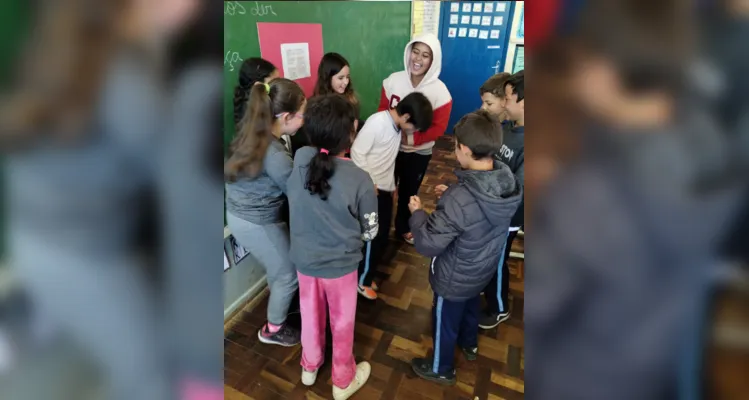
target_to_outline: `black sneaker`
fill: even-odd
[[[485,314],[480,318],[479,323],[479,327],[482,329],[491,329],[510,318],[510,312],[503,312],[505,313],[493,314]]]
[[[426,380],[445,385],[454,385],[456,382],[456,376],[454,370],[447,374],[440,374],[432,372],[433,360],[422,358],[416,358],[412,360],[411,365],[414,372],[420,377]]]
[[[285,323],[276,333],[271,333],[268,329],[267,323],[258,332],[258,338],[262,343],[279,345],[286,347],[291,347],[300,344],[301,332]]]
[[[478,349],[477,347],[469,348],[465,348],[461,347],[462,352],[467,360],[470,361],[474,361],[477,359],[478,353]]]

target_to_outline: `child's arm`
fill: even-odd
[[[358,200],[358,217],[361,225],[362,231],[361,239],[364,241],[372,241],[377,235],[379,227],[377,198],[375,194],[375,189],[374,184],[371,179],[366,179],[362,186],[360,187]]]
[[[434,141],[445,133],[447,129],[452,106],[452,100],[442,106],[434,109],[432,126],[424,132],[414,132],[412,137],[409,137],[409,145],[418,146],[425,143]]]
[[[351,159],[358,167],[369,173],[370,169],[368,168],[366,155],[369,153],[374,143],[375,132],[374,132],[370,122],[370,124],[365,124],[357,135],[350,150]]]
[[[428,257],[437,257],[462,233],[464,216],[460,206],[453,197],[448,195],[443,200],[438,203],[437,208],[432,214],[427,214],[421,207],[420,201],[416,195],[414,197],[418,204],[415,208],[409,221],[409,223],[414,240],[414,246],[419,253]]]
[[[292,172],[293,166],[293,161],[288,153],[279,151],[270,155],[265,161],[266,165],[265,169],[271,179],[277,184],[284,194],[287,193],[287,181]]]

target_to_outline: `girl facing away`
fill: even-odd
[[[237,127],[245,114],[246,107],[252,87],[259,82],[264,83],[268,83],[279,76],[279,70],[270,62],[261,58],[253,57],[243,61],[239,71],[238,82],[235,88],[233,101],[234,111],[234,122]]]
[[[288,310],[298,286],[296,272],[289,258],[289,237],[288,228],[282,217],[287,194],[287,180],[292,170],[292,159],[287,149],[281,141],[281,135],[293,135],[302,125],[306,101],[303,91],[295,82],[282,78],[276,78],[268,84],[258,82],[251,88],[247,110],[241,122],[238,133],[230,147],[230,155],[224,166],[224,174],[226,185],[226,211],[227,223],[232,234],[239,244],[249,250],[266,271],[270,294],[267,315],[268,322],[257,332],[260,342],[290,347],[300,342],[300,332],[286,324]]]
[[[372,369],[368,362],[356,364],[353,353],[354,328],[357,297],[358,265],[362,258],[363,241],[371,241],[378,233],[378,214],[374,183],[368,174],[343,155],[350,146],[358,124],[354,107],[345,97],[337,94],[327,94],[311,98],[305,116],[305,126],[312,145],[299,149],[294,159],[294,168],[288,182],[291,228],[291,258],[298,271],[302,325],[302,383],[313,386],[325,354],[326,310],[329,315],[333,339],[332,376],[334,400],[347,399],[365,384]]]
[[[438,38],[432,34],[418,35],[406,45],[404,53],[404,70],[393,73],[383,81],[380,103],[378,111],[394,108],[399,102],[409,94],[416,91],[424,94],[433,105],[433,119],[431,127],[424,132],[418,131],[410,132],[405,136],[396,160],[395,174],[398,191],[398,201],[395,222],[396,236],[413,245],[413,237],[410,232],[409,221],[411,214],[408,208],[409,198],[417,194],[432,155],[432,149],[437,139],[446,131],[452,106],[452,98],[445,84],[439,79],[442,63],[441,45]]]

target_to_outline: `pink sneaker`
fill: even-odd
[[[213,384],[197,380],[186,380],[181,384],[180,391],[180,400],[224,400],[224,393],[223,386]]]

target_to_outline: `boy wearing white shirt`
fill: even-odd
[[[387,244],[392,218],[393,194],[396,188],[395,179],[395,162],[401,145],[413,131],[424,131],[432,124],[433,110],[430,101],[421,93],[413,92],[401,100],[395,108],[378,112],[369,117],[354,141],[350,151],[352,161],[360,168],[367,172],[375,183],[377,191],[380,228],[377,237],[365,247],[365,256],[359,267],[359,294],[368,299],[377,299],[377,294],[372,281],[376,267],[380,260]]]

